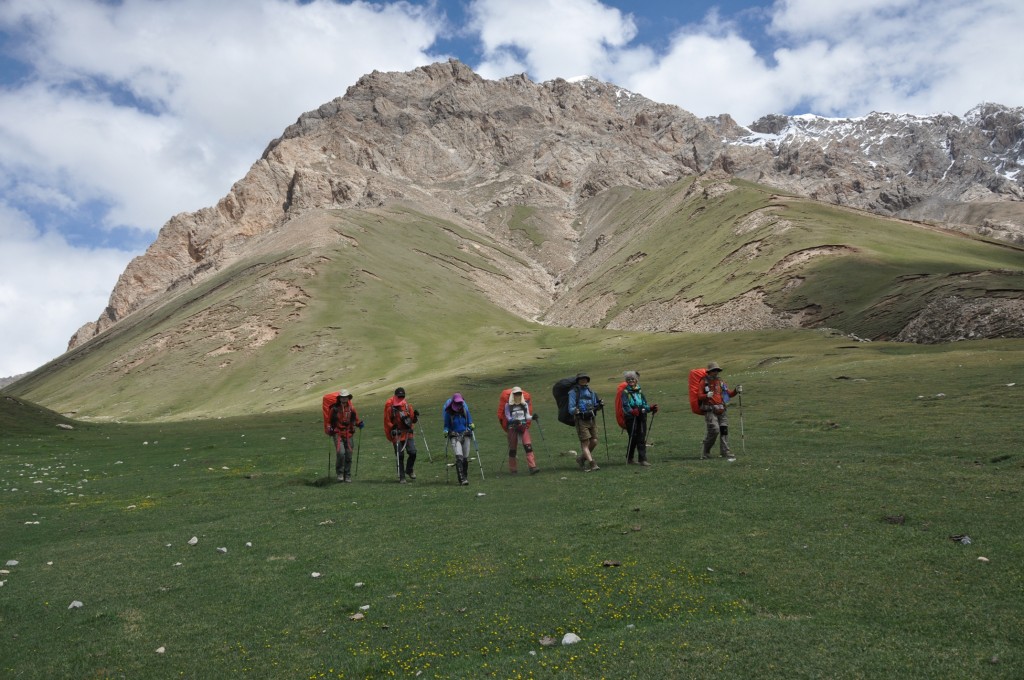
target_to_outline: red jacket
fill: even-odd
[[[390,442],[403,441],[414,436],[413,430],[416,419],[413,406],[405,398],[393,396],[386,401],[384,408],[384,429],[386,437]],[[397,431],[397,436],[393,435],[392,431]]]
[[[355,427],[359,420],[357,413],[352,405],[350,400],[342,400],[331,407],[330,415],[330,425],[339,433],[344,437],[348,438],[354,435]]]
[[[729,390],[724,382],[719,378],[712,378],[708,375],[704,379],[704,388],[702,392],[697,395],[704,411],[713,411],[721,413],[725,410],[726,403],[723,397],[723,393],[727,393],[730,398],[736,396],[737,392],[734,390]]]

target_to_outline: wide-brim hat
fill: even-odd
[[[712,361],[707,364],[707,372],[717,371],[721,371],[721,368],[716,362]]]
[[[517,386],[516,386],[512,388],[511,393],[512,394],[522,394],[523,392],[522,388]]]
[[[340,398],[349,398],[352,396],[350,392],[346,389],[343,389],[339,391],[338,396]]]
[[[589,381],[591,379],[589,375],[585,372],[579,372],[576,376],[576,381],[578,381],[585,378]]]

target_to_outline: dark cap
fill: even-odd
[[[403,387],[400,387],[395,390],[394,395],[400,397],[405,397],[406,393]]]

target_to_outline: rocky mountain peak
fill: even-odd
[[[824,201],[904,217],[962,223],[1006,240],[1024,240],[1023,110],[982,103],[966,115],[913,116],[879,113],[852,119],[772,115],[743,128],[727,115],[701,119],[678,107],[659,103],[592,77],[534,83],[523,75],[488,81],[455,59],[400,73],[373,72],[360,78],[344,95],[302,115],[268,146],[250,170],[215,206],[171,218],[146,253],[132,261],[116,285],[104,314],[74,335],[69,347],[81,344],[138,309],[205,278],[253,252],[268,234],[277,233],[311,210],[368,209],[399,202],[509,240],[509,211],[528,206],[549,235],[542,250],[518,243],[553,284],[596,250],[585,230],[585,202],[617,187],[657,188],[694,174],[725,173]]]

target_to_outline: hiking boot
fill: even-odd
[[[469,483],[468,478],[465,478],[465,477],[461,479],[460,484],[461,486],[465,486],[469,485]]]
[[[347,483],[352,483],[352,477],[349,475],[344,477],[344,482]]]
[[[409,480],[415,480],[416,476],[414,472],[410,471],[406,473]]]
[[[595,462],[591,464],[590,470],[593,471],[600,470],[600,468]]]
[[[345,481],[344,478],[345,477],[341,474],[338,474],[337,476],[337,480],[338,482],[342,482]]]
[[[626,461],[628,465],[632,465],[636,464],[634,460],[632,459],[627,459],[627,461]]]
[[[398,481],[399,484],[406,484],[407,482],[405,477],[401,477]]]
[[[580,469],[585,469],[585,459],[582,457],[577,456],[579,457],[576,457],[576,462]]]
[[[537,473],[541,470],[537,467],[531,467],[533,468],[529,468],[529,475],[533,475]]]
[[[639,463],[640,466],[646,467],[650,467],[651,465],[651,463],[645,460]]]

